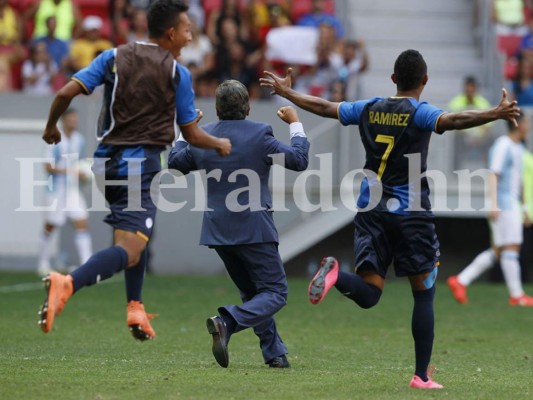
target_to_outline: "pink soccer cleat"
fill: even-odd
[[[416,375],[415,374],[409,384],[410,389],[411,388],[420,389],[443,389],[443,386],[434,381],[433,381],[429,376],[427,381],[423,381],[421,378]]]
[[[316,304],[320,303],[327,293],[336,282],[338,278],[339,267],[338,262],[334,257],[327,257],[322,260],[320,267],[308,286],[308,296],[311,303]]]

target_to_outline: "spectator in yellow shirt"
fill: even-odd
[[[61,40],[69,41],[73,38],[78,36],[79,32],[79,27],[81,19],[81,12],[76,2],[72,0],[42,0],[38,1],[34,1],[32,5],[23,14],[24,25],[33,18],[34,24],[33,38],[45,36],[47,32],[46,20],[51,16],[55,16],[57,25],[56,30],[56,37]]]
[[[485,125],[464,130],[461,134],[454,137],[455,145],[455,160],[454,167],[457,169],[476,169],[485,167],[488,161],[487,156],[488,148],[490,144],[490,124]],[[478,93],[478,85],[474,76],[466,76],[464,80],[463,92],[452,98],[448,105],[448,109],[452,112],[460,112],[466,110],[483,110],[491,107],[490,102]]]
[[[83,29],[83,34],[81,38],[73,41],[71,46],[70,55],[70,66],[74,73],[75,72],[89,65],[94,58],[104,51],[113,47],[112,43],[108,40],[102,37],[101,31],[103,26],[103,22],[101,18],[97,16],[87,16],[83,21],[82,27]]]

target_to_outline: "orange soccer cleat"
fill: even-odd
[[[132,335],[136,339],[142,341],[155,339],[156,335],[149,321],[159,315],[157,314],[149,314],[145,312],[143,303],[136,301],[130,301],[127,305],[127,324]]]
[[[533,307],[533,297],[523,294],[524,295],[515,298],[511,297],[509,299],[509,304],[513,306]]]
[[[40,318],[38,322],[43,332],[48,333],[52,328],[55,316],[60,314],[67,301],[73,293],[73,286],[72,277],[69,275],[63,275],[52,271],[50,274],[43,278],[43,280],[47,294],[44,302],[39,312]]]
[[[459,282],[457,276],[455,275],[450,277],[449,277],[446,282],[450,289],[454,298],[461,304],[465,304],[468,302],[467,293],[467,288]]]

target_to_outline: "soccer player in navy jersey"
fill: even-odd
[[[176,61],[181,51],[191,40],[190,21],[187,15],[188,6],[182,0],[155,0],[148,11],[149,42],[136,42],[103,52],[86,68],[78,72],[57,94],[52,103],[43,138],[48,144],[57,144],[61,139],[56,124],[74,97],[80,94],[91,94],[97,86],[104,84],[104,98],[97,131],[99,143],[92,168],[112,212],[104,220],[114,228],[114,246],[96,253],[85,263],[69,275],[54,273],[45,278],[46,297],[40,312],[40,327],[46,333],[51,330],[55,316],[60,313],[70,296],[82,288],[109,278],[121,270],[125,270],[127,305],[127,324],[134,338],[141,340],[154,339],[155,333],[149,321],[152,315],[146,313],[141,297],[146,261],[145,247],[152,233],[156,210],[156,206],[150,194],[150,184],[161,168],[160,153],[176,138],[176,123],[190,145],[216,150],[223,157],[232,151],[229,139],[213,137],[198,127],[190,72]]]
[[[291,87],[291,68],[283,79],[265,70],[265,77],[260,79],[261,86],[271,88],[273,93],[286,98],[303,109],[325,117],[338,119],[344,125],[358,125],[366,154],[365,169],[368,175],[363,181],[357,205],[359,210],[355,218],[355,261],[356,273],[339,272],[337,259],[326,257],[309,285],[309,298],[312,304],[320,303],[331,287],[335,286],[339,292],[363,308],[370,308],[377,304],[382,293],[388,267],[393,261],[396,276],[407,276],[411,285],[414,301],[412,317],[412,334],[414,339],[416,364],[415,374],[409,384],[411,388],[438,389],[443,386],[432,380],[427,371],[431,357],[434,335],[434,313],[433,306],[438,265],[439,249],[429,197],[428,183],[424,175],[431,132],[442,133],[448,130],[459,130],[481,125],[499,119],[505,119],[515,123],[520,111],[515,100],[511,103],[504,88],[499,105],[491,109],[448,113],[419,99],[428,79],[427,66],[421,54],[415,50],[407,50],[398,55],[391,78],[396,85],[396,95],[388,98],[377,97],[367,100],[337,103],[296,92]],[[409,155],[420,155],[419,182],[409,182]]]

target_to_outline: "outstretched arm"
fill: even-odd
[[[82,87],[74,81],[69,81],[64,87],[59,90],[54,99],[51,106],[46,126],[42,137],[45,142],[49,144],[58,144],[61,140],[61,135],[57,127],[57,123],[62,114],[64,113],[70,104],[73,98],[82,93],[83,91]]]
[[[449,130],[459,130],[466,129],[478,126],[500,119],[508,120],[513,122],[517,127],[516,117],[520,116],[520,109],[518,106],[516,101],[509,101],[507,97],[507,91],[502,88],[502,97],[498,106],[492,108],[487,110],[471,110],[453,113],[444,113],[439,119],[437,125],[437,132],[443,132]]]
[[[211,135],[210,135],[197,125],[196,120],[194,123],[186,125],[180,127],[181,132],[188,143],[199,148],[214,149],[222,156],[226,156],[230,154],[231,150],[231,143],[229,139],[223,138],[217,138]]]
[[[272,89],[271,95],[276,94],[287,99],[299,107],[312,113],[325,117],[337,119],[338,117],[337,111],[339,103],[328,101],[318,97],[302,94],[296,91],[291,88],[292,82],[292,68],[288,68],[286,77],[282,78],[268,71],[264,71],[265,77],[260,79],[260,86],[270,88]]]
[[[170,169],[174,169],[178,170],[184,174],[187,174],[192,171],[197,169],[194,159],[190,151],[190,148],[187,142],[180,136],[180,138],[176,142],[168,157],[168,166]]]

